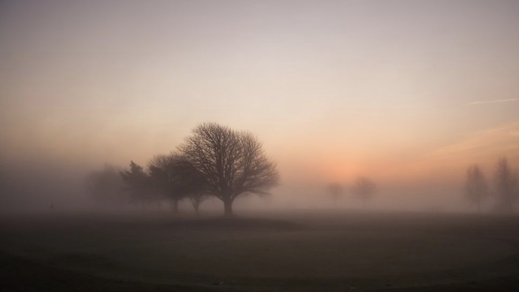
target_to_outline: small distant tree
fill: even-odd
[[[342,185],[338,183],[334,182],[336,183],[332,183],[328,184],[326,188],[328,193],[334,204],[334,207],[337,207],[337,200],[343,195],[344,191],[344,189]]]
[[[481,206],[483,201],[487,198],[488,194],[488,188],[487,183],[485,177],[483,173],[480,169],[478,165],[472,165],[467,170],[467,174],[465,186],[464,191],[465,189],[465,195],[468,200],[472,203],[476,204],[479,212],[481,212]]]
[[[199,208],[202,203],[203,202],[210,197],[209,196],[209,195],[205,193],[199,192],[198,193],[194,193],[189,196],[189,198],[196,213],[197,214],[199,214]]]
[[[502,157],[504,158],[499,159],[497,163],[495,175],[496,197],[498,204],[498,210],[505,212],[513,212],[514,205],[517,201],[519,196],[519,182],[518,177],[517,170],[512,170],[508,163],[507,157]]]
[[[363,206],[364,208],[366,204],[366,201],[372,199],[375,195],[377,191],[377,188],[375,183],[368,178],[364,177],[360,177],[355,180],[355,181],[352,188],[352,192],[355,196],[361,200],[362,200]]]
[[[233,215],[232,204],[237,197],[253,194],[260,195],[267,195],[269,189],[277,185],[279,177],[275,164],[264,154],[261,143],[250,133],[239,131],[214,123],[205,123],[196,127],[193,132],[179,148],[179,152],[204,177],[208,193],[222,200],[224,204],[224,215]]]
[[[151,200],[149,196],[151,187],[149,175],[143,171],[143,167],[131,161],[130,166],[130,170],[122,171],[121,170],[120,174],[126,186],[125,190],[130,194],[132,201],[141,203],[143,207]]]
[[[122,190],[123,186],[123,181],[116,167],[106,164],[103,169],[91,171],[87,176],[85,180],[85,184],[88,192],[92,195],[96,202],[103,203],[119,203],[123,201],[125,197]]]

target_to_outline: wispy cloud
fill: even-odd
[[[513,150],[516,151],[519,144],[519,121],[517,121],[512,123],[495,128],[482,131],[470,134],[458,141],[450,145],[441,148],[431,153],[435,159],[444,157],[450,159],[460,155],[464,157],[481,157],[486,155],[488,157],[496,157],[502,155],[503,149]],[[513,153],[507,153],[512,156],[519,157],[519,152],[515,152]]]
[[[512,99],[507,99],[497,100],[479,101],[468,103],[468,105],[488,104],[493,103],[497,103],[508,102],[515,101],[519,100],[519,98],[514,98]]]

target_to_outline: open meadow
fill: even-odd
[[[356,292],[360,291],[413,292],[519,292],[519,0],[323,0],[126,0],[122,1],[0,0],[0,292],[191,292]]]
[[[0,226],[1,285],[9,289],[3,291],[312,291],[517,291],[519,284],[519,218],[491,215],[345,212],[333,211],[326,212],[308,211],[287,212],[273,211],[229,218],[213,214],[203,216],[162,214],[102,215],[64,215],[2,216]]]

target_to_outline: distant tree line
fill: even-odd
[[[233,204],[236,198],[249,195],[267,196],[270,189],[278,184],[279,176],[275,165],[263,152],[262,145],[255,136],[248,132],[235,130],[215,123],[205,123],[194,128],[191,135],[171,153],[152,157],[145,168],[131,161],[129,169],[119,170],[109,165],[98,171],[93,171],[86,177],[86,187],[96,201],[106,203],[120,203],[126,200],[144,207],[169,200],[173,212],[177,212],[180,200],[189,200],[197,214],[201,205],[206,199],[213,197],[222,201],[225,215],[233,215]],[[510,166],[506,158],[500,158],[496,165],[491,184],[478,165],[468,166],[464,188],[464,196],[481,211],[484,203],[491,197],[495,200],[497,212],[513,212],[519,200],[519,172]],[[363,206],[376,195],[378,188],[372,180],[366,177],[358,177],[349,189],[353,196],[361,201]],[[326,190],[335,207],[348,188],[336,181],[326,186]]]
[[[499,159],[496,165],[493,178],[493,188],[491,188],[487,179],[483,172],[478,165],[473,165],[468,168],[466,174],[466,181],[464,187],[464,194],[468,201],[477,206],[478,212],[481,212],[483,204],[492,194],[496,203],[496,210],[502,212],[509,213],[513,212],[519,199],[519,175],[516,169],[511,168],[506,157],[504,157]]]
[[[197,214],[200,206],[208,197],[214,197],[219,199],[223,202],[225,215],[233,215],[232,205],[236,198],[249,195],[268,195],[270,189],[278,184],[279,176],[275,165],[265,154],[260,143],[255,136],[248,132],[235,130],[215,123],[204,123],[193,129],[192,134],[174,151],[167,155],[156,155],[147,163],[147,169],[131,161],[129,169],[120,171],[119,175],[120,179],[114,176],[114,169],[109,167],[100,172],[93,172],[87,179],[87,186],[94,197],[100,199],[120,192],[115,185],[119,185],[128,200],[143,206],[168,200],[174,212],[178,212],[178,205],[181,200],[188,199],[192,204]]]
[[[362,201],[363,207],[365,207],[368,200],[372,199],[376,195],[377,191],[377,187],[375,183],[370,179],[366,177],[361,176],[356,179],[353,184],[351,188],[351,192],[354,197]],[[337,206],[337,201],[343,196],[346,191],[346,188],[338,182],[334,182],[327,185],[326,189],[329,195],[333,202],[335,207]]]
[[[519,200],[519,174],[518,170],[511,167],[506,157],[502,157],[497,161],[491,183],[487,179],[481,168],[477,165],[469,166],[466,172],[466,180],[464,186],[464,196],[470,203],[474,204],[479,212],[481,212],[484,204],[489,198],[493,198],[495,202],[495,210],[499,212],[508,213],[514,212]],[[351,186],[350,191],[354,197],[362,201],[362,205],[365,207],[367,202],[375,196],[378,189],[375,183],[370,179],[366,177],[358,177]],[[337,206],[337,202],[346,192],[346,187],[337,182],[333,182],[326,186],[326,191],[333,202],[334,206]]]

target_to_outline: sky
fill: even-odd
[[[0,1],[0,162],[4,165],[2,172],[9,182],[17,172],[50,175],[54,181],[73,179],[106,163],[127,167],[131,159],[144,166],[153,155],[174,151],[196,125],[208,121],[254,133],[263,144],[266,152],[277,164],[282,178],[282,186],[278,192],[302,182],[318,185],[332,181],[350,183],[359,175],[371,176],[395,195],[412,186],[407,192],[410,197],[423,187],[438,186],[433,192],[456,193],[467,166],[478,162],[490,176],[497,158],[506,156],[517,169],[519,162],[519,1],[264,1],[75,1]],[[435,196],[432,191],[422,196]]]

